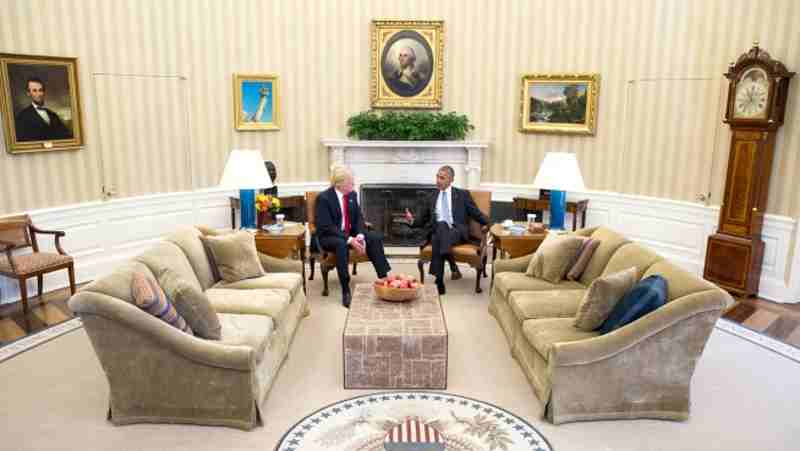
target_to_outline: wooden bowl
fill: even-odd
[[[403,302],[412,300],[418,298],[424,288],[422,284],[416,288],[394,288],[375,284],[374,289],[377,297],[383,300],[393,302]]]

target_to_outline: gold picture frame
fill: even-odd
[[[274,74],[234,74],[233,80],[234,96],[234,125],[236,130],[245,131],[266,130],[271,131],[280,130],[281,124],[280,89],[279,76]]]
[[[84,145],[82,113],[78,80],[77,58],[0,53],[0,116],[3,122],[7,153],[15,154],[58,150],[79,149]]]
[[[597,108],[600,80],[600,74],[524,74],[521,79],[520,131],[527,133],[554,133],[561,134],[594,135],[596,130],[597,116]]]
[[[371,28],[371,105],[375,108],[403,108],[438,109],[442,107],[444,43],[444,21],[428,20],[373,20]]]

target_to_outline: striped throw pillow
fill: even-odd
[[[133,276],[131,285],[132,295],[134,302],[138,307],[174,327],[182,331],[193,335],[193,331],[183,318],[176,310],[158,283],[152,278],[140,272],[135,272]]]

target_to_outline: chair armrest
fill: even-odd
[[[261,265],[265,272],[270,273],[285,273],[290,272],[302,274],[303,261],[287,259],[281,259],[267,255],[268,254],[258,253],[258,255]]]
[[[236,370],[249,371],[255,367],[255,352],[251,347],[227,345],[211,340],[201,339],[183,332],[127,302],[101,293],[81,291],[70,299],[68,303],[71,310],[79,315],[84,314],[100,316],[118,323],[123,327],[133,329],[150,338],[158,345],[174,352],[189,360],[205,365]]]
[[[60,238],[65,236],[65,231],[46,230],[40,229],[35,226],[31,224],[29,226],[32,233],[39,234],[51,234],[55,236],[55,246],[59,254],[63,255],[67,255],[61,246],[60,242]]]
[[[550,366],[566,366],[585,365],[608,359],[665,330],[674,327],[685,321],[691,321],[700,314],[711,312],[716,312],[717,319],[730,298],[729,294],[719,289],[713,289],[687,295],[672,301],[638,320],[608,334],[579,341],[555,343],[550,351],[549,362]]]
[[[502,272],[525,272],[527,269],[532,258],[533,254],[532,254],[510,259],[498,259],[493,262],[494,267],[492,271],[496,274]]]

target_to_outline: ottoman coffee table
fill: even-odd
[[[377,299],[371,283],[356,284],[343,333],[344,389],[411,388],[446,389],[447,379],[448,335],[443,312],[435,286],[426,284],[419,298],[406,302],[390,302]]]

